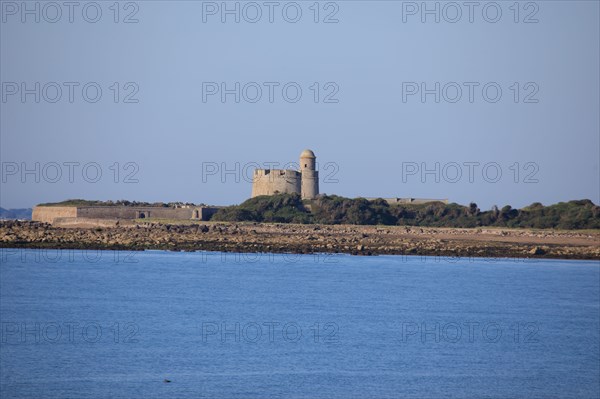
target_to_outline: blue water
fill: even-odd
[[[387,256],[367,257],[312,255],[262,255],[147,251],[142,253],[20,250],[3,249],[1,254],[0,279],[1,297],[0,398],[266,398],[442,398],[598,398],[600,394],[600,266],[598,262],[546,260],[542,261],[462,259]]]

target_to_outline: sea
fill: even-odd
[[[140,252],[1,248],[0,254],[0,398],[479,398],[600,398],[600,266],[599,261],[435,257],[431,256],[355,256],[339,254],[296,255],[292,254],[144,251]]]

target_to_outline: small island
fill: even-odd
[[[300,156],[300,170],[255,169],[251,198],[238,205],[230,206],[211,206],[186,202],[152,203],[125,200],[115,201],[94,201],[78,199],[37,205],[33,210],[32,221],[0,221],[0,247],[136,250],[156,249],[180,251],[200,251],[299,253],[344,253],[358,255],[419,255],[461,257],[537,257],[575,259],[600,259],[600,207],[589,200],[578,200],[545,206],[537,202],[521,209],[515,209],[508,205],[483,211],[474,203],[465,206],[442,199],[398,198],[348,198],[320,193],[314,151],[304,150]]]
[[[59,216],[50,223],[42,221],[0,221],[0,247],[38,248],[136,250],[155,249],[181,251],[202,251],[297,253],[344,253],[358,255],[419,255],[453,257],[497,257],[532,258],[600,259],[600,208],[589,200],[573,201],[546,206],[537,203],[522,209],[507,207],[481,212],[474,203],[467,206],[437,202],[422,204],[390,204],[384,200],[351,199],[334,196],[321,196],[314,200],[302,200],[298,194],[277,194],[252,198],[239,205],[215,209],[207,220],[193,217],[193,210],[202,207],[191,204],[144,204],[132,202],[91,203],[79,200],[39,206],[43,208],[55,208]],[[112,217],[79,218],[79,212],[99,212]],[[162,212],[191,215],[188,219],[164,218]],[[145,211],[147,217],[135,218]],[[114,217],[115,212],[123,217]]]

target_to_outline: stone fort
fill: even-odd
[[[306,149],[300,155],[300,171],[285,169],[257,169],[254,171],[251,197],[266,195],[272,195],[280,193],[291,194],[295,193],[301,195],[301,199],[314,199],[319,193],[319,186],[318,171],[316,171],[316,158],[312,150]]]
[[[285,169],[256,169],[253,176],[252,197],[282,193],[290,194],[295,193],[300,194],[302,199],[313,199],[317,197],[319,193],[319,186],[318,171],[316,171],[316,156],[312,150],[306,149],[300,155],[300,171]],[[448,203],[448,199],[404,198],[395,197],[391,198],[381,198],[390,205],[397,204],[421,204],[433,202],[439,202]],[[380,197],[365,197],[368,201],[374,201]]]

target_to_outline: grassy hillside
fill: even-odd
[[[37,206],[81,206],[79,207],[88,206],[141,206],[148,207],[152,206],[159,207],[174,207],[177,205],[185,205],[196,206],[195,204],[189,203],[176,202],[168,203],[158,202],[154,203],[135,201],[122,200],[114,201],[89,200],[79,199],[70,199],[65,201],[50,203],[42,203]]]

